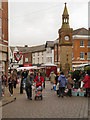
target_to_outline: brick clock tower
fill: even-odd
[[[66,72],[66,71],[70,70],[72,67],[72,36],[73,30],[74,29],[70,28],[69,23],[69,16],[66,4],[65,2],[65,6],[64,11],[62,17],[62,23],[61,30],[60,28],[58,32],[59,34],[59,38],[60,52],[60,70],[62,70],[65,74]]]

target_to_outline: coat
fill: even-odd
[[[32,84],[33,78],[32,78],[28,75],[25,82],[26,88],[30,87]]]
[[[84,81],[83,79],[84,84],[84,88],[90,88],[90,76],[88,75],[86,75]]]
[[[55,85],[56,80],[55,82],[55,78],[56,76],[54,72],[51,72],[49,77],[52,84],[53,82]]]
[[[37,75],[35,79],[36,85],[36,87],[39,86],[43,87],[42,86],[43,81],[44,83],[44,80],[42,76],[40,76],[40,80],[39,82],[39,77]]]
[[[74,84],[74,80],[71,79],[73,78],[69,77],[67,83],[67,87],[68,89],[72,89],[72,84]]]
[[[59,87],[66,87],[67,81],[65,75],[61,75],[58,77]]]

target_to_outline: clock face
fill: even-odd
[[[69,36],[65,36],[65,40],[69,41],[67,40],[69,40]]]

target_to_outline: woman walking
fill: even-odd
[[[83,79],[84,84],[84,88],[86,88],[86,97],[90,97],[90,70],[87,70],[87,73],[84,80]]]
[[[10,74],[10,76],[8,80],[9,89],[10,95],[11,96],[13,96],[13,90],[14,80],[12,78],[12,74]]]
[[[69,97],[73,96],[72,95],[72,90],[71,92],[74,82],[74,80],[72,80],[71,75],[72,74],[69,74],[67,83],[68,93]]]
[[[67,83],[66,78],[63,72],[61,72],[59,78],[58,77],[59,87],[59,96],[58,97],[60,97],[60,96],[63,97],[64,95],[64,91]]]

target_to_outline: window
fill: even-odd
[[[87,55],[87,60],[90,60],[90,52],[88,52]]]
[[[80,59],[84,59],[84,52],[80,52]]]
[[[33,59],[33,64],[35,64],[35,56]]]
[[[84,47],[84,41],[80,41],[80,47]]]
[[[42,56],[42,65],[44,63],[43,60],[44,60]]]
[[[0,1],[0,10],[2,8],[2,4],[1,0]]]
[[[57,45],[55,45],[55,51],[57,51]]]
[[[90,41],[87,41],[87,47],[90,47]]]
[[[25,62],[28,62],[28,58],[25,58]]]
[[[1,38],[1,33],[2,35],[1,26],[2,19],[0,17],[0,40]]]
[[[55,54],[55,61],[57,61],[57,54]]]
[[[59,55],[59,62],[60,60],[60,53]]]
[[[39,63],[39,57],[38,59],[38,65]]]
[[[74,55],[72,51],[72,61],[74,59]]]

